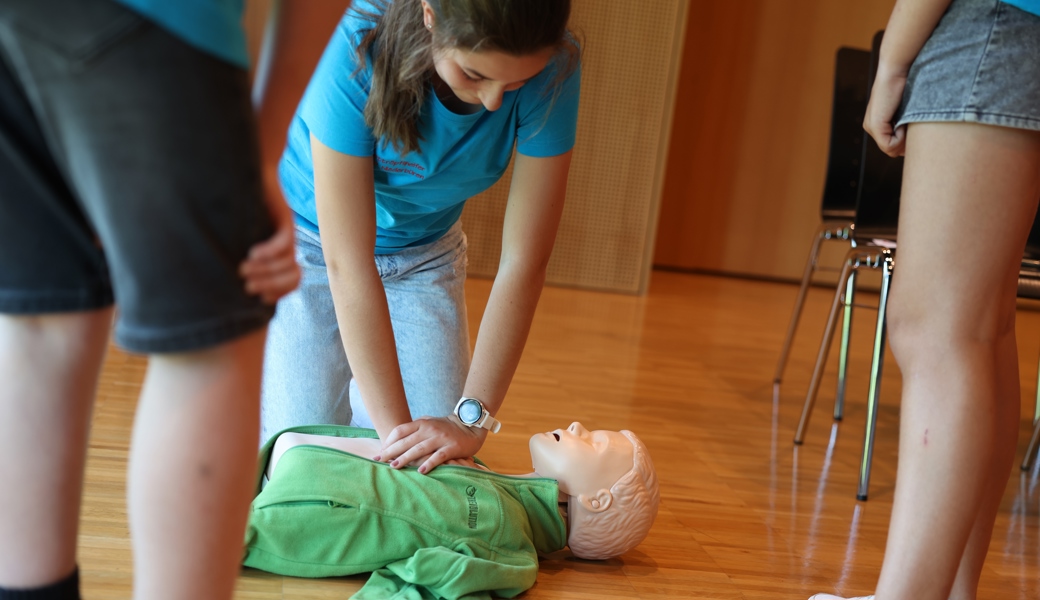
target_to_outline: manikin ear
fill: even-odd
[[[579,494],[577,498],[579,503],[590,513],[598,513],[606,510],[612,505],[612,495],[609,490],[601,489],[592,496],[587,496],[583,494]]]

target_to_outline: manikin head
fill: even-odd
[[[635,547],[646,537],[657,513],[659,502],[659,490],[655,471],[646,448],[631,431],[586,430],[580,423],[574,422],[570,427],[532,436],[529,443],[535,472],[540,476],[557,479],[561,493],[568,495],[568,545],[575,556],[587,559],[605,559],[620,555]]]

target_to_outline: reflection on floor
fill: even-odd
[[[831,293],[825,289],[812,289],[780,395],[774,398],[771,380],[796,289],[791,285],[655,272],[648,296],[638,297],[556,288],[545,289],[523,358],[500,418],[505,427],[487,443],[481,457],[499,472],[527,471],[527,437],[579,420],[591,428],[632,429],[647,443],[659,472],[663,499],[659,517],[648,539],[633,552],[610,562],[575,561],[564,551],[543,561],[537,584],[524,599],[628,598],[803,599],[818,590],[858,595],[871,592],[880,566],[893,490],[897,447],[899,372],[889,355],[883,384],[870,501],[856,502],[855,492],[863,426],[872,317],[864,311],[854,332],[846,419],[838,425],[829,418],[834,366],[830,367],[804,446],[791,444]],[[80,556],[86,598],[130,598],[131,566],[124,500],[125,462],[135,400],[144,372],[143,360],[113,351],[107,361],[91,442]],[[1038,469],[1023,474],[1015,468],[998,519],[979,597],[1007,599],[1040,598],[1040,551]],[[328,580],[294,580],[246,569],[239,581],[236,599],[345,598],[363,583],[362,577]],[[1040,314],[1026,307],[1018,312],[1023,398],[1019,460],[1032,426]],[[492,282],[472,279],[467,287],[474,335]]]

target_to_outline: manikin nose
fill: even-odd
[[[585,435],[589,432],[578,422],[574,422],[567,428],[571,433],[580,437]]]

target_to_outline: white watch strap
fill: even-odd
[[[493,433],[497,433],[501,427],[501,423],[491,415],[485,408],[483,418],[476,425],[489,430]]]

